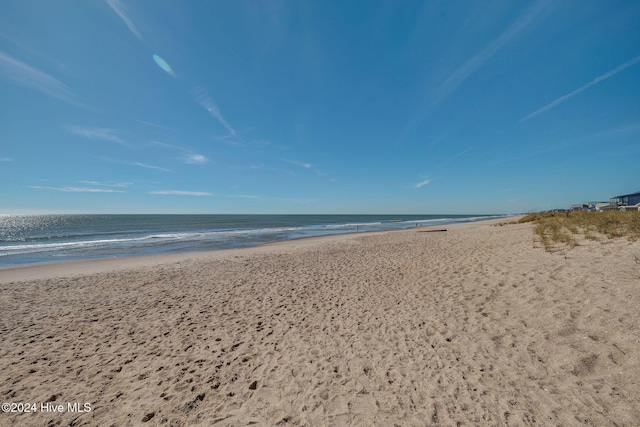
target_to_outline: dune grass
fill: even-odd
[[[562,213],[546,212],[529,214],[520,219],[519,223],[533,222],[535,224],[534,231],[539,237],[546,251],[552,251],[558,244],[573,247],[577,245],[577,238],[581,236],[590,240],[597,240],[627,237],[630,241],[640,239],[640,213],[634,212],[606,211],[608,212],[576,212]]]

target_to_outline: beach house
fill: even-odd
[[[631,207],[637,207],[640,212],[640,192],[630,194],[615,196],[610,199],[610,205],[614,206],[623,210],[627,210]]]

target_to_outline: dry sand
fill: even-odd
[[[640,243],[621,240],[590,242],[567,251],[547,253],[536,243],[529,224],[496,226],[495,221],[447,226],[448,232],[425,232],[426,228],[392,232],[324,237],[239,250],[0,270],[0,393],[2,402],[36,402],[38,413],[0,413],[0,425],[183,426],[301,425],[312,426],[574,426],[640,426],[640,268],[633,255],[640,255]],[[89,403],[92,411],[84,413],[66,411],[68,402]],[[64,413],[42,412],[40,404],[64,405]]]

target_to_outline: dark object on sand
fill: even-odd
[[[448,230],[446,229],[434,229],[430,230],[421,230],[418,232],[445,232]]]

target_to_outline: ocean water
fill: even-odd
[[[380,230],[389,230],[420,226],[476,221],[500,217],[477,215],[1,215],[0,220],[0,267],[39,263],[91,259],[236,248],[298,238],[332,234]]]

